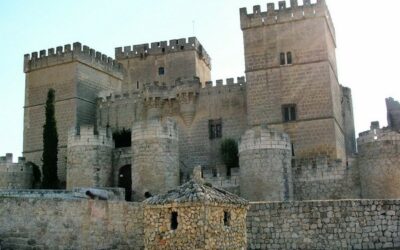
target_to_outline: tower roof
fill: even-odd
[[[231,204],[243,206],[248,206],[248,201],[242,198],[228,192],[227,191],[201,184],[193,180],[192,180],[180,186],[175,189],[169,191],[165,194],[158,195],[150,198],[143,202],[150,205],[162,205],[172,203],[185,203],[189,202],[196,203],[204,203],[208,204],[212,203],[227,204]]]

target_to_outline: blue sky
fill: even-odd
[[[10,152],[14,153],[15,157],[21,155],[22,148],[24,91],[23,55],[29,53],[78,41],[110,56],[114,56],[114,47],[193,36],[197,36],[212,58],[213,68],[211,77],[215,80],[244,75],[244,65],[242,35],[239,24],[239,7],[248,7],[252,13],[252,6],[258,4],[266,11],[267,0],[133,0],[115,0],[111,1],[101,0],[34,0],[0,0],[0,53],[2,57],[0,61],[0,155]],[[400,89],[398,81],[398,60],[400,53],[397,48],[400,43],[398,13],[400,0],[387,0],[384,5],[375,0],[327,0],[336,29],[338,70],[340,83],[352,87],[357,133],[368,129],[370,121],[379,120],[382,125],[386,125],[385,97],[391,96],[400,101]]]

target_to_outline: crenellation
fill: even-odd
[[[261,26],[265,25],[269,25],[304,19],[305,18],[319,17],[323,17],[327,18],[328,25],[334,35],[335,34],[332,22],[330,18],[329,12],[327,8],[324,0],[320,0],[315,3],[311,3],[311,0],[305,1],[303,5],[299,5],[297,0],[291,0],[291,6],[287,8],[286,1],[279,1],[277,10],[274,3],[268,3],[266,12],[262,12],[260,5],[253,6],[253,13],[248,13],[246,8],[240,8],[241,26],[242,30]]]
[[[24,157],[18,157],[18,160],[15,164],[13,161],[13,156],[10,152],[5,155],[0,157],[0,189],[17,189],[32,188],[32,182],[33,178],[32,173],[32,169],[31,165],[27,164]]]
[[[97,128],[93,126],[89,125],[82,125],[71,129],[68,136],[68,146],[89,145],[100,145],[113,147],[114,145],[112,134],[110,130],[106,128]]]
[[[284,0],[283,1],[279,1],[278,3],[279,7],[279,10],[285,10],[286,8],[286,1]]]
[[[173,39],[168,42],[167,41],[153,42],[149,45],[148,43],[129,46],[119,47],[115,48],[115,56],[117,60],[121,60],[131,58],[144,58],[148,56],[155,55],[171,53],[179,52],[189,50],[196,50],[204,62],[211,68],[211,59],[203,47],[195,37],[189,37],[188,39],[184,38],[178,39]]]
[[[98,68],[99,70],[107,72],[111,74],[120,79],[122,79],[123,70],[122,66],[113,59],[112,58],[102,54],[101,52],[97,52],[89,47],[78,42],[74,42],[72,46],[72,51],[70,44],[64,46],[64,51],[62,46],[55,47],[57,49],[51,48],[48,49],[46,54],[46,50],[40,50],[39,55],[38,52],[32,52],[31,57],[30,58],[29,54],[24,55],[24,72],[26,73],[43,68],[71,62],[77,61],[88,64],[93,67]]]

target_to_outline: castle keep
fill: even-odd
[[[382,128],[378,122],[372,122],[370,129],[355,136],[351,89],[340,85],[335,55],[336,43],[335,30],[325,0],[303,0],[303,6],[292,0],[289,7],[284,0],[277,5],[268,3],[265,10],[255,5],[252,11],[242,8],[239,13],[244,46],[245,76],[211,82],[211,58],[196,37],[115,48],[114,59],[78,42],[25,55],[24,71],[26,75],[23,156],[14,164],[11,153],[0,159],[0,249],[226,249],[394,249],[400,246],[400,103],[392,98],[386,98],[388,126]],[[45,119],[44,108],[49,88],[55,89],[55,113],[59,137],[58,160],[58,175],[64,190],[35,190],[37,167],[42,165],[42,130]],[[224,139],[233,139],[238,145],[239,167],[226,166],[219,150]]]
[[[282,0],[277,7],[272,3],[268,4],[266,12],[256,5],[250,14],[246,8],[240,9],[240,20],[244,44],[245,72],[246,76],[211,82],[211,58],[196,37],[115,48],[115,60],[79,43],[25,55],[26,91],[24,129],[24,157],[30,162],[41,165],[42,145],[41,131],[44,120],[44,106],[47,89],[56,89],[56,116],[60,140],[59,149],[59,178],[67,189],[79,187],[122,187],[126,189],[127,199],[142,200],[148,194],[162,193],[189,180],[194,167],[200,165],[207,182],[252,200],[300,200],[354,198],[383,198],[372,194],[379,191],[383,182],[392,187],[391,174],[397,171],[397,166],[386,163],[389,175],[385,177],[368,166],[374,163],[367,159],[371,152],[379,152],[381,140],[396,141],[396,132],[389,132],[399,128],[399,107],[392,99],[387,100],[389,129],[362,133],[358,142],[360,155],[357,157],[351,90],[339,84],[335,54],[336,43],[335,30],[325,1],[320,0],[315,3],[306,0],[302,6],[293,0],[288,7]],[[221,141],[230,137],[239,143],[240,168],[229,171],[222,161],[219,150]],[[365,187],[363,183],[371,183],[372,178],[376,185]],[[393,194],[399,192],[400,188],[393,187]],[[120,139],[129,141],[121,146]],[[394,162],[399,158],[394,151]]]

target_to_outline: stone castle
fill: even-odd
[[[49,248],[86,249],[296,249],[374,249],[400,247],[400,103],[391,98],[386,99],[388,127],[381,128],[378,122],[372,122],[370,130],[355,136],[351,89],[339,84],[335,54],[336,42],[335,31],[325,0],[304,0],[302,6],[295,0],[290,0],[290,7],[282,0],[277,7],[271,2],[263,12],[260,6],[255,6],[250,14],[245,7],[239,10],[244,44],[245,76],[211,82],[211,58],[196,37],[115,48],[115,59],[78,43],[24,55],[24,71],[26,75],[23,156],[14,164],[10,153],[0,159],[0,214],[0,249],[45,249]],[[55,111],[59,138],[58,176],[65,191],[22,190],[34,186],[32,165],[41,166],[44,111],[47,93],[51,87],[56,91]],[[221,141],[229,138],[238,142],[239,168],[228,169],[223,162],[220,151]],[[97,197],[106,201],[82,199],[82,189],[91,198]]]
[[[48,88],[56,90],[56,117],[59,136],[59,178],[67,189],[82,187],[122,187],[126,189],[127,199],[143,200],[146,194],[163,193],[189,180],[194,166],[202,166],[204,179],[213,185],[230,191],[250,200],[271,200],[275,201],[356,198],[399,198],[400,188],[397,184],[400,177],[398,146],[399,142],[400,116],[399,103],[387,98],[389,127],[381,129],[375,122],[369,131],[360,134],[357,152],[356,145],[351,90],[339,84],[335,54],[336,42],[334,27],[325,0],[313,4],[305,0],[303,6],[292,0],[290,9],[283,0],[276,11],[274,3],[268,4],[266,13],[256,5],[250,15],[245,8],[240,10],[241,28],[243,32],[246,77],[233,78],[211,82],[211,58],[195,37],[115,48],[115,60],[79,43],[57,47],[25,55],[24,66],[26,81],[23,154],[26,161],[40,166],[42,154],[42,127],[44,123],[44,107]],[[223,138],[232,138],[239,142],[240,168],[228,171],[221,159],[219,148]],[[13,178],[9,173],[1,177],[1,187],[30,187],[29,178]],[[11,156],[6,156],[0,164],[9,167]],[[20,173],[25,176],[28,170]]]

